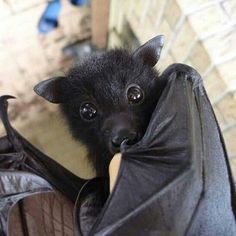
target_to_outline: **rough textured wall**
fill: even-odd
[[[39,19],[43,12],[48,1],[44,0],[9,0],[0,2],[0,94],[10,94],[16,96],[17,100],[10,100],[10,117],[14,127],[18,130],[36,146],[74,172],[85,177],[90,173],[88,164],[85,160],[84,149],[72,140],[61,118],[57,105],[50,104],[39,97],[33,92],[33,86],[40,81],[61,71],[65,71],[72,63],[72,59],[64,56],[62,52],[62,48],[81,39],[85,39],[91,36],[91,23],[90,21],[91,11],[90,7],[74,7],[66,0],[61,0],[62,4],[59,20],[59,27],[46,35],[39,35],[37,31],[37,26]],[[1,125],[0,133],[2,134],[3,130]]]
[[[194,1],[190,0],[130,0],[122,1],[112,0],[111,5],[110,24],[109,31],[110,35],[109,40],[109,47],[127,45],[127,42],[136,43],[135,37],[142,43],[159,34],[165,35],[165,44],[160,62],[157,68],[162,70],[171,63],[178,62],[189,64],[198,70],[204,78],[204,83],[221,127],[223,133],[231,163],[234,168],[234,173],[236,177],[236,74],[236,0],[198,0]]]

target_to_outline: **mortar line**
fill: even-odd
[[[194,14],[206,9],[211,7],[212,6],[217,5],[225,0],[216,0],[214,1],[208,2],[200,6],[190,10],[185,13],[187,16]]]
[[[232,90],[226,89],[228,90],[226,90],[213,101],[212,104],[214,107],[216,105],[226,97],[227,95],[232,96],[233,96],[236,91],[236,89]]]
[[[140,25],[142,26],[147,15],[148,10],[150,6],[151,2],[150,0],[146,0],[145,3],[144,9],[141,17],[140,18]]]
[[[192,51],[194,47],[198,42],[199,41],[197,37],[197,34],[196,36],[192,43],[191,44],[186,56],[183,61],[184,64],[187,60],[189,60],[190,57],[192,53]]]
[[[166,9],[170,1],[171,0],[166,0],[164,4],[163,5],[158,18],[155,24],[154,28],[159,29],[161,23],[163,18],[165,18],[163,16]]]
[[[222,132],[225,133],[231,130],[236,127],[236,122],[233,123],[228,125],[227,124],[224,128],[223,126]]]
[[[181,28],[186,20],[186,16],[184,15],[182,15],[176,25],[170,37],[170,39],[167,45],[166,46],[166,50],[164,52],[164,56],[166,56],[170,50],[171,47],[175,41],[177,37],[179,32],[180,32]]]

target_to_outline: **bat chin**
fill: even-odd
[[[116,146],[118,147],[116,147],[111,144],[109,146],[109,151],[112,157],[115,155],[115,154],[120,152],[120,147]]]

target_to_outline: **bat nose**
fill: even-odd
[[[113,136],[111,142],[112,140],[112,143],[113,147],[118,148],[122,145],[121,144],[124,140],[128,140],[129,143],[132,143],[136,140],[137,136],[137,132],[130,130],[126,129],[122,129],[120,130]]]

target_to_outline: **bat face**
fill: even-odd
[[[120,151],[120,145],[125,140],[131,144],[136,142],[143,136],[159,96],[158,79],[158,74],[149,66],[143,65],[141,61],[132,59],[130,55],[125,51],[115,50],[107,53],[96,55],[86,60],[83,64],[76,66],[70,70],[67,76],[69,83],[69,87],[67,87],[67,92],[70,97],[69,101],[61,105],[63,113],[67,119],[71,131],[74,137],[84,143],[90,151],[91,160],[94,161],[94,156],[98,156],[96,162],[108,164],[112,157],[115,153]],[[96,168],[100,168],[100,164],[95,163]]]
[[[65,78],[53,78],[42,82],[35,87],[35,91],[41,96],[54,103],[59,103],[73,136],[87,146],[89,153],[89,158],[95,168],[98,175],[103,176],[108,174],[108,166],[111,159],[115,153],[119,152],[122,142],[125,141],[129,144],[133,144],[140,140],[144,133],[161,92],[161,87],[157,72],[153,68],[160,56],[160,50],[164,44],[161,35],[149,41],[131,54],[124,50],[112,50],[107,52],[94,54],[79,64],[70,69]]]

